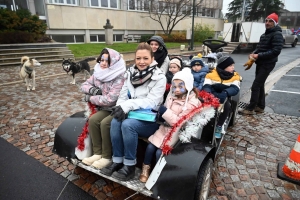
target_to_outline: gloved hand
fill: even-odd
[[[252,67],[253,63],[257,60],[255,59],[254,58],[250,56],[249,60],[242,66],[246,67],[245,70],[248,70]]]
[[[90,102],[90,99],[91,95],[87,94],[86,94],[84,98],[84,99],[86,102]]]
[[[167,108],[163,105],[161,105],[158,110],[158,116],[157,114],[158,119],[157,117],[158,121],[163,122],[165,122],[165,119],[161,116],[166,112]]]
[[[112,112],[113,113],[109,114],[119,121],[123,121],[126,117],[126,115],[123,110],[121,106],[114,106],[116,107],[112,107]]]
[[[103,94],[102,93],[101,89],[95,87],[91,87],[89,90],[89,94],[93,96],[99,95]]]
[[[225,102],[225,101],[228,96],[227,92],[225,91],[221,91],[223,92],[219,93],[216,95],[219,99],[221,104]]]

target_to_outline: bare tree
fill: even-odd
[[[193,0],[168,0],[162,1],[150,0],[149,3],[149,7],[148,14],[151,19],[158,22],[160,25],[162,29],[165,34],[170,35],[176,25],[182,20],[186,18],[191,16],[193,13]],[[201,4],[204,0],[195,0],[195,14],[196,16],[196,12],[201,14]],[[164,24],[165,21],[165,26]]]
[[[146,11],[148,12],[146,17],[150,17],[153,20],[159,23],[162,29],[165,34],[170,35],[176,25],[182,20],[188,17],[191,17],[193,13],[193,0],[142,0],[129,0],[128,8],[133,9]],[[207,0],[195,0],[195,15],[202,13],[201,5],[202,7],[202,2]]]

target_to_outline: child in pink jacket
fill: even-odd
[[[194,109],[201,105],[196,88],[193,88],[194,79],[192,74],[190,68],[184,68],[183,70],[176,73],[175,74],[172,80],[172,84],[170,90],[170,92],[167,97],[165,104],[160,106],[158,112],[158,121],[167,123],[162,124],[156,132],[148,138],[150,142],[147,147],[144,160],[142,172],[139,178],[141,182],[145,182],[148,180],[150,169],[150,164],[152,160],[153,155],[156,151],[156,161],[158,160],[162,152],[160,148],[165,138],[170,131],[172,126],[182,117],[190,112]],[[178,135],[177,138],[173,138],[170,140],[177,141],[178,139]]]

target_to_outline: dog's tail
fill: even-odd
[[[29,58],[28,56],[23,56],[21,59],[21,65],[23,65],[27,60],[28,62]]]
[[[84,61],[88,62],[91,61],[96,60],[96,58],[86,58]]]

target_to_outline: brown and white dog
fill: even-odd
[[[37,60],[27,57],[29,56],[23,56],[21,59],[21,63],[20,70],[19,74],[21,79],[26,82],[27,91],[30,91],[30,86],[31,88],[31,90],[35,90],[35,67],[41,66],[41,62],[40,64]],[[32,80],[32,84],[31,86],[31,82]]]

